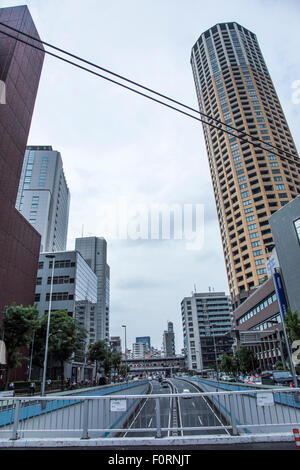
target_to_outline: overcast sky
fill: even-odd
[[[150,210],[152,203],[204,206],[204,241],[202,249],[189,249],[185,239],[162,240],[106,237],[108,242],[108,260],[111,270],[110,335],[121,336],[124,346],[124,332],[121,325],[127,324],[127,346],[131,345],[137,336],[150,336],[152,345],[161,349],[163,332],[169,320],[174,323],[176,352],[180,353],[183,344],[180,302],[195,289],[199,292],[207,292],[210,288],[228,293],[227,280],[214,199],[204,143],[202,128],[200,123],[101,79],[47,56],[45,60],[28,143],[32,145],[49,145],[61,152],[71,200],[67,249],[74,249],[76,236],[104,235],[103,215],[108,207],[119,208],[121,200],[129,206],[129,212],[137,203]],[[294,82],[300,79],[299,61],[300,41],[299,29],[300,5],[299,0],[233,0],[208,2],[203,0],[52,0],[1,0],[1,7],[27,4],[42,39],[92,61],[193,107],[198,107],[190,63],[191,48],[202,32],[219,22],[236,21],[256,34],[298,149],[300,141],[299,130],[300,105],[292,99]]]

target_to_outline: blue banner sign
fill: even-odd
[[[281,277],[279,273],[273,273],[273,280],[277,297],[277,298],[281,313],[285,316],[287,312],[288,307],[284,290],[282,283]]]

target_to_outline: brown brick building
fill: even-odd
[[[0,104],[0,313],[0,321],[2,321],[4,307],[14,302],[25,305],[30,305],[34,304],[35,285],[40,244],[40,235],[15,208],[16,199],[21,171],[37,92],[44,58],[44,53],[21,43],[0,32],[0,81],[5,84],[5,103]],[[0,21],[38,38],[38,34],[27,6],[0,9]],[[18,34],[1,25],[0,29],[14,35]],[[19,34],[20,38],[26,39]]]

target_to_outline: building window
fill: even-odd
[[[264,268],[259,268],[261,269],[257,269],[257,274],[260,275],[266,274],[266,269]]]
[[[299,244],[300,242],[300,218],[299,218],[294,221],[294,225],[296,232]]]

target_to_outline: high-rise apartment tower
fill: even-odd
[[[236,300],[245,293],[263,282],[266,275],[267,252],[274,245],[268,218],[282,206],[300,194],[300,160],[276,92],[264,60],[255,34],[235,22],[218,24],[203,33],[192,48],[191,61],[200,111],[212,119],[201,117],[214,126],[203,123],[204,134],[215,197],[231,298]],[[244,136],[243,141],[236,136]],[[226,124],[221,126],[220,121]]]

